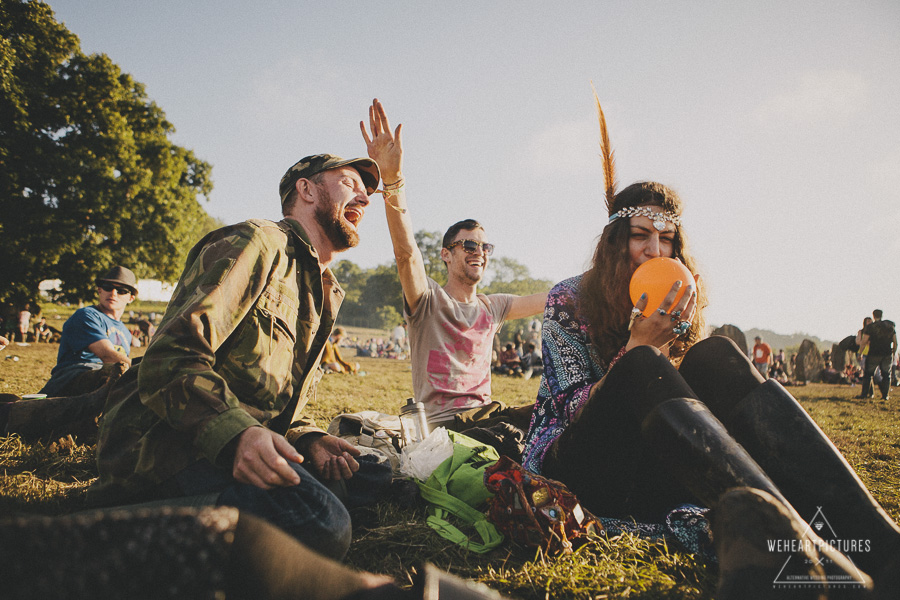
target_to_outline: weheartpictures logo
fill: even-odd
[[[861,587],[865,585],[865,577],[852,560],[852,555],[871,551],[871,542],[867,539],[848,539],[839,537],[834,530],[820,507],[810,521],[802,539],[768,540],[768,552],[789,555],[773,581],[773,585],[780,588],[822,586],[827,584],[830,588],[837,587]],[[850,561],[851,569],[832,567],[834,563],[823,551],[827,546],[842,554]]]

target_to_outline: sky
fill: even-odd
[[[528,266],[532,276],[556,282],[584,271],[607,218],[592,81],[605,111],[621,188],[635,181],[655,180],[674,188],[685,202],[684,226],[710,298],[707,321],[790,334],[800,332],[835,341],[854,334],[875,307],[900,323],[900,4],[894,0],[815,0],[571,2],[494,1],[418,2],[211,1],[57,0],[49,3],[88,53],[104,53],[143,84],[177,129],[172,139],[213,165],[214,190],[203,206],[226,224],[252,218],[280,219],[277,182],[288,167],[303,156],[327,151],[347,158],[366,155],[358,124],[375,96],[384,102],[393,125],[403,122],[404,170],[413,228],[441,232],[461,218],[481,220],[496,252]],[[362,243],[341,256],[366,268],[393,261],[381,196],[374,196],[361,227]]]

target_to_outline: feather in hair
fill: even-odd
[[[592,89],[597,107],[600,131],[601,158],[602,158],[605,181],[605,196],[608,213],[612,215],[617,185],[615,167],[615,160],[614,153],[610,145],[605,117],[595,88],[591,82]]]

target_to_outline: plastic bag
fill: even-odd
[[[402,475],[408,476],[423,481],[427,480],[438,466],[453,455],[453,444],[449,437],[447,430],[443,427],[437,427],[423,441],[404,447],[401,452],[399,469]]]

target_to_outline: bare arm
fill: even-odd
[[[414,312],[427,288],[427,277],[421,252],[416,244],[405,195],[405,188],[401,187],[386,197],[386,214],[400,280],[405,300],[410,312]],[[402,180],[402,157],[401,124],[392,132],[383,106],[376,98],[369,110],[369,115],[371,134],[366,129],[364,122],[360,121],[360,127],[367,146],[368,155],[378,164],[384,183],[389,186]]]
[[[131,363],[130,358],[122,352],[117,351],[111,342],[107,339],[102,339],[88,345],[87,349],[98,357],[105,363],[114,363],[125,362],[130,365]]]
[[[542,313],[547,302],[548,292],[544,292],[525,296],[517,296],[513,300],[508,314],[506,318],[510,320],[518,319]]]

